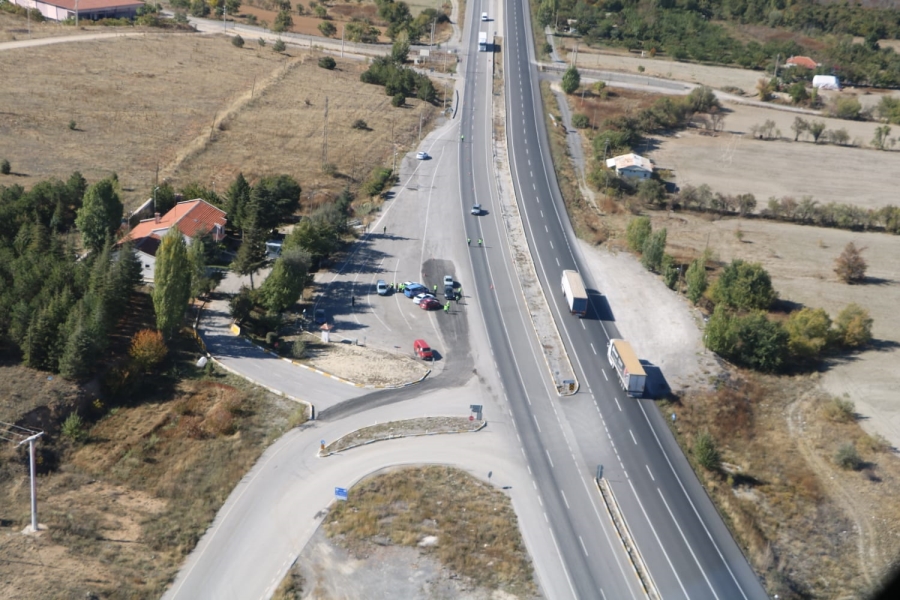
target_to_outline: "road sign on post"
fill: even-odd
[[[475,418],[479,420],[483,419],[482,418],[482,412],[483,406],[481,405],[470,405],[470,409],[474,414],[475,412]]]
[[[335,495],[336,499],[345,501],[348,500],[348,490],[345,488],[335,487]]]

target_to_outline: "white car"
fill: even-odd
[[[419,151],[418,153],[417,151],[416,158],[419,160],[426,160],[430,159],[430,157],[428,153],[423,151]]]
[[[418,305],[427,298],[436,299],[434,295],[430,293],[422,293],[415,296],[414,301],[415,304]]]
[[[487,12],[483,12],[481,16],[481,20],[482,22],[486,22],[490,19],[488,19],[488,14]]]
[[[443,279],[443,283],[444,287],[454,287],[454,281],[453,277],[449,275],[445,275]]]
[[[470,211],[472,215],[480,216],[482,212],[482,209],[480,204],[473,204],[473,205]]]

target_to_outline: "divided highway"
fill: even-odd
[[[574,243],[575,237],[555,181],[536,74],[528,2],[507,3],[504,25],[503,55],[506,84],[507,133],[513,181],[537,271],[581,383],[579,394],[561,400],[563,429],[571,428],[581,474],[602,464],[604,476],[610,483],[658,590],[663,598],[765,599],[767,595],[685,459],[651,400],[630,400],[621,390],[605,356],[608,339],[620,336],[613,320],[614,309],[592,293],[587,319],[581,320],[568,314],[560,290],[560,276],[563,269],[575,269],[583,275],[588,289],[603,292],[595,287]],[[578,598],[597,598],[588,585],[609,584],[608,573],[595,572],[577,587]],[[597,526],[590,527],[583,515],[573,515],[567,511],[578,538],[595,537]],[[593,567],[594,555],[569,564],[572,571]],[[573,546],[573,538],[566,541],[563,527],[556,536],[562,548]],[[513,344],[513,362],[524,354],[521,345]],[[512,405],[518,392],[507,389]],[[491,307],[484,305],[485,319],[489,318]],[[554,444],[553,436],[545,436],[547,445]],[[464,149],[462,173],[467,173]],[[538,406],[528,406],[536,415]],[[565,553],[566,560],[578,558]]]

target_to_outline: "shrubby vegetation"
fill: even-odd
[[[409,50],[409,42],[398,41],[394,43],[391,55],[374,59],[368,69],[360,75],[361,82],[384,86],[386,94],[390,96],[414,97],[427,102],[435,102],[437,95],[434,86],[428,77],[404,66]]]
[[[651,57],[663,51],[675,59],[732,64],[759,70],[772,68],[776,56],[816,55],[823,66],[807,75],[836,72],[844,82],[879,86],[895,86],[900,84],[900,56],[889,48],[878,48],[878,39],[900,37],[900,17],[896,10],[863,8],[844,3],[822,4],[813,0],[798,0],[789,4],[755,0],[696,2],[689,0],[669,0],[649,4],[638,0],[605,0],[589,3],[572,0],[541,0],[535,16],[540,26],[566,24],[570,18],[577,21],[576,27],[584,42],[594,46],[604,44],[646,51]],[[721,22],[759,25],[791,29],[811,36],[836,34],[815,48],[805,48],[792,39],[783,37],[763,43],[752,41],[744,43],[729,33]],[[864,42],[853,44],[851,35],[865,37]]]
[[[429,32],[433,21],[438,24],[449,22],[449,17],[444,13],[432,8],[425,8],[417,17],[413,18],[408,5],[404,1],[396,2],[392,0],[376,0],[379,18],[384,19],[388,24],[385,34],[393,41],[404,38],[412,43],[416,43]]]

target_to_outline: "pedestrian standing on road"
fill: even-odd
[[[436,285],[437,284],[433,285],[433,291],[434,295],[436,295],[438,286]]]
[[[480,248],[483,244],[483,241],[480,237],[478,240],[478,244]]]
[[[467,237],[467,246],[470,245],[471,241],[471,239]]]
[[[351,296],[351,306],[355,306],[355,297],[353,296]]]
[[[449,312],[450,307],[450,303],[451,302],[447,301],[444,307],[444,312],[448,314]]]
[[[383,235],[386,235],[386,225],[383,229]]]

